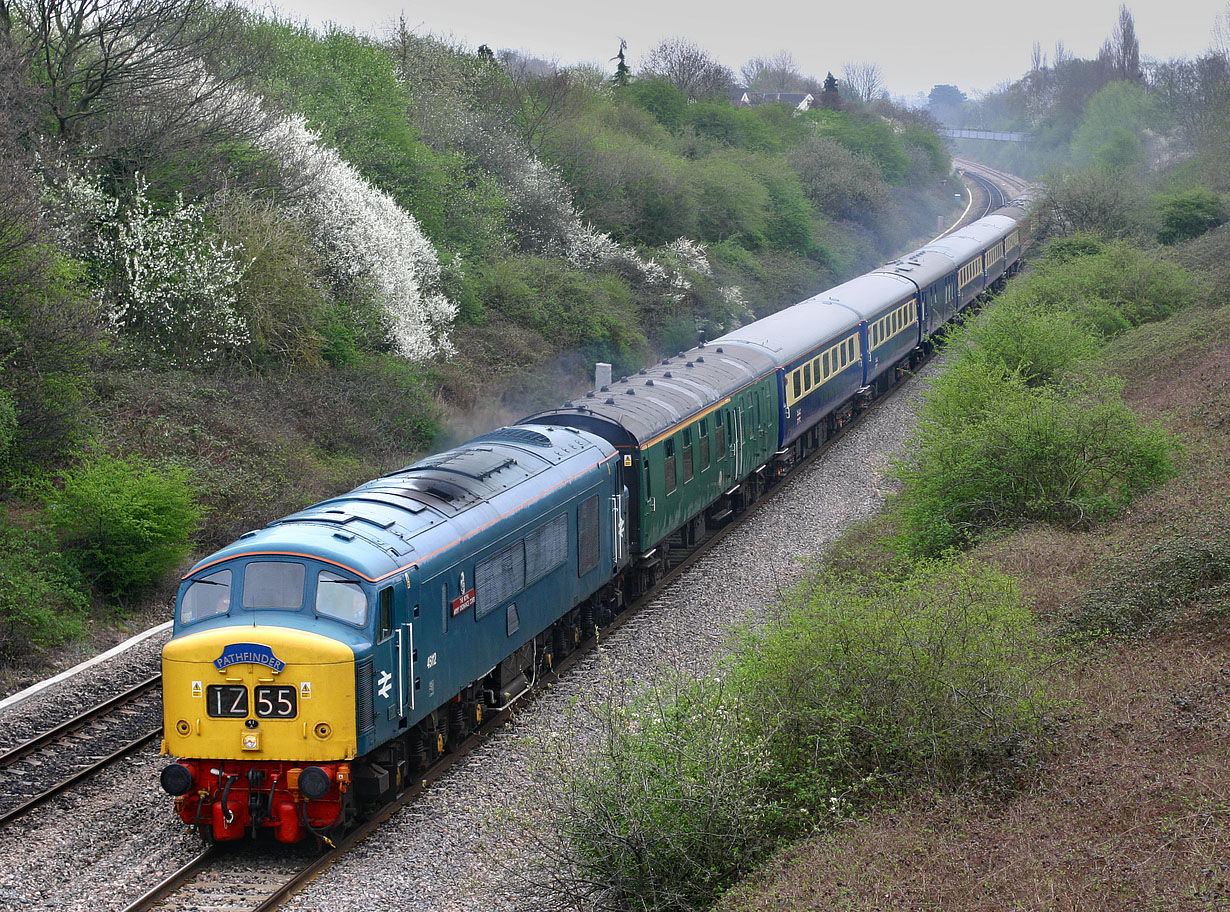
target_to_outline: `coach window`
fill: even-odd
[[[792,372],[794,399],[798,400],[801,396],[802,380],[801,371],[797,370]]]
[[[257,561],[247,565],[244,575],[242,605],[249,609],[266,609],[297,610],[303,607],[306,570],[304,565],[296,562],[278,561]]]
[[[823,353],[822,358],[823,375],[827,378],[830,374],[830,353],[827,351]]]
[[[718,458],[723,458],[726,454],[726,433],[723,413],[719,410],[715,415],[715,424],[716,446]]]
[[[666,495],[670,495],[675,491],[677,484],[676,478],[675,447],[673,438],[665,441],[664,448],[665,492]]]
[[[683,479],[684,483],[690,482],[694,476],[693,448],[692,443],[692,433],[690,428],[683,430],[683,442],[682,457]]]
[[[642,500],[647,501],[652,495],[651,482],[650,461],[647,456],[643,456],[643,485]]]
[[[707,419],[702,419],[699,424],[700,445],[701,459],[701,470],[703,471],[709,468],[711,462],[710,441],[708,435]]]
[[[330,571],[322,571],[318,574],[315,608],[316,615],[343,621],[358,626],[363,626],[367,619],[367,598],[361,586],[355,581]],[[391,594],[391,588],[386,590]]]
[[[230,605],[232,572],[228,569],[211,574],[193,582],[186,591],[181,601],[180,618],[181,623],[191,623],[202,619],[227,613]]]
[[[810,390],[813,384],[812,379],[811,363],[809,360],[804,366],[804,388]]]

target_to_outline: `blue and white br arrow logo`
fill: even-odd
[[[382,670],[379,677],[378,686],[378,693],[382,698],[387,699],[391,692],[391,686],[392,676],[390,672],[386,670]]]

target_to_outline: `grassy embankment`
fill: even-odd
[[[1215,909],[1230,901],[1230,545],[1230,357],[1229,233],[1222,229],[1176,250],[1175,259],[1210,276],[1204,300],[1163,321],[1139,326],[1113,340],[1101,355],[1107,371],[1125,378],[1123,400],[1140,415],[1157,420],[1184,443],[1176,475],[1109,520],[1076,530],[1040,522],[1002,533],[972,547],[969,558],[1016,577],[1035,617],[1056,640],[1079,632],[1078,645],[1046,673],[1047,687],[1066,709],[1041,760],[1012,790],[997,790],[994,778],[953,789],[928,789],[906,795],[784,850],[717,904],[719,911],[930,908],[947,910],[1097,908]],[[881,565],[884,538],[900,532],[896,520],[886,515],[836,549],[848,567]]]

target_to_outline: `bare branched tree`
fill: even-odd
[[[497,94],[502,95],[501,101],[511,113],[513,125],[533,155],[537,156],[545,140],[560,123],[573,115],[577,96],[571,73],[552,62],[505,50],[500,56],[507,78],[497,85]]]
[[[883,74],[879,65],[871,62],[863,61],[859,62],[848,62],[843,65],[843,75],[845,84],[862,102],[869,103],[882,95],[884,89]]]
[[[1115,29],[1100,50],[1098,59],[1110,68],[1113,78],[1138,82],[1141,78],[1139,42],[1135,33],[1134,20],[1126,5],[1121,5]]]
[[[124,110],[135,96],[147,97],[169,86],[182,98],[194,65],[226,55],[232,30],[241,14],[238,7],[217,5],[210,0],[16,0],[4,12],[14,25],[9,34],[45,89],[47,102],[61,136],[72,137],[84,120]],[[201,80],[190,103],[203,102],[214,96],[226,80]]]
[[[1212,32],[1211,53],[1221,57],[1230,60],[1230,2],[1227,2],[1225,8],[1215,19]],[[2,0],[0,0],[0,6],[2,6]]]
[[[803,90],[806,81],[797,62],[790,51],[784,49],[770,57],[757,57],[748,61],[740,70],[744,86],[750,90],[761,92],[795,92]]]
[[[664,40],[649,52],[641,68],[641,75],[665,80],[692,99],[698,99],[722,95],[734,85],[733,73],[698,46],[681,37],[672,37]]]

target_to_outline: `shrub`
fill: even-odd
[[[79,636],[84,632],[83,616],[89,604],[78,573],[54,548],[54,544],[4,522],[0,526],[0,655],[10,659],[28,654],[31,647],[50,647]]]
[[[1020,377],[1029,386],[1053,384],[1064,378],[1073,368],[1094,358],[1102,347],[1101,339],[1090,327],[1070,312],[1045,312],[1025,306],[1019,298],[1007,295],[950,335],[948,343],[950,351],[959,351],[961,357],[979,360],[1008,374]]]
[[[950,559],[911,567],[896,579],[821,574],[799,591],[797,601],[747,638],[723,680],[671,678],[629,705],[613,698],[588,704],[600,718],[600,741],[594,750],[573,737],[560,737],[547,752],[546,790],[533,798],[536,813],[545,804],[560,842],[547,847],[556,854],[552,888],[596,910],[703,910],[782,840],[806,834],[863,808],[881,792],[914,783],[947,785],[1030,758],[1039,746],[1052,707],[1041,673],[1053,659],[1012,581],[992,568]]]
[[[907,554],[930,555],[966,545],[987,532],[1031,521],[1053,522],[1071,528],[1083,528],[1112,515],[1135,496],[1173,475],[1177,440],[1157,425],[1144,425],[1120,399],[1119,385],[1109,380],[1049,387],[1032,387],[1020,376],[979,358],[957,360],[932,386],[903,460],[897,463],[894,474],[905,483],[899,507],[904,527],[897,543]]]
[[[1050,709],[1042,672],[1054,659],[1012,579],[1000,571],[955,556],[901,568],[895,576],[817,575],[802,588],[799,602],[783,611],[740,650],[732,685],[750,701],[744,710],[767,726],[783,806],[809,808],[812,816],[821,817],[835,794],[851,799],[877,783],[894,787],[909,783],[951,786],[976,773],[1024,758],[1036,747]]]
[[[1053,313],[1069,311],[1106,338],[1110,338],[1132,327],[1164,319],[1194,303],[1201,296],[1202,284],[1193,273],[1146,250],[1125,242],[1106,243],[1101,250],[1093,251],[1089,239],[1083,237],[1072,245],[1062,244],[1056,257],[1047,257],[1020,281],[1010,287],[1005,297],[1031,309]]]
[[[1228,216],[1226,204],[1220,195],[1202,188],[1160,197],[1157,204],[1161,225],[1158,235],[1160,241],[1168,245],[1196,237],[1224,223]]]
[[[47,495],[51,523],[62,543],[101,594],[109,598],[124,599],[152,586],[162,575],[180,563],[188,554],[190,537],[200,525],[201,515],[190,484],[188,469],[174,465],[159,466],[138,460],[127,461],[107,455],[93,458],[65,474],[62,488]]]

